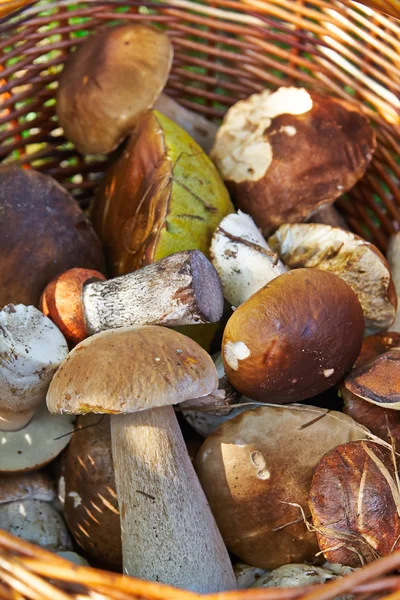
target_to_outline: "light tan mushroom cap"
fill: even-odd
[[[229,550],[247,564],[266,569],[272,569],[291,562],[312,562],[318,550],[316,534],[308,531],[302,519],[299,505],[306,510],[313,469],[324,454],[345,440],[349,441],[365,437],[367,431],[346,415],[336,412],[304,405],[293,405],[289,407],[268,406],[246,411],[222,425],[207,438],[199,451],[194,462],[197,473],[223,538]]]
[[[397,297],[388,263],[384,257],[376,247],[355,234],[337,227],[316,223],[307,224],[284,224],[268,240],[269,244],[289,269],[304,268],[314,268],[331,272],[342,278],[353,290],[357,296],[363,310],[367,335],[388,329],[395,319],[397,304]]]
[[[211,357],[196,342],[185,336],[170,329],[153,326],[136,328],[123,328],[105,331],[86,339],[75,347],[60,367],[52,381],[47,396],[47,404],[51,413],[85,414],[89,412],[111,414],[130,413],[179,403],[194,398],[205,396],[218,388],[218,375]]]

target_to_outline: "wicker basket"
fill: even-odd
[[[55,92],[58,76],[71,48],[83,41],[87,33],[124,20],[154,22],[168,31],[174,44],[175,58],[167,92],[185,106],[217,121],[233,102],[267,86],[273,88],[289,83],[326,91],[358,105],[375,125],[379,144],[373,163],[363,181],[337,204],[354,231],[373,241],[385,252],[389,235],[400,229],[400,22],[360,4],[330,0],[203,0],[201,4],[187,0],[172,0],[168,3],[130,0],[87,0],[76,5],[70,0],[52,0],[30,3],[25,0],[0,1],[0,15],[14,11],[0,19],[0,41],[3,57],[0,68],[0,161],[32,167],[55,177],[86,207],[107,165],[103,156],[82,157],[65,139],[55,117]],[[18,600],[118,599],[191,600],[199,596],[155,583],[142,581],[75,565],[0,531],[0,599]],[[306,588],[255,590],[219,594],[218,599],[253,600],[328,599],[348,592],[363,599],[375,597],[400,598],[400,577],[392,574],[400,567],[400,551],[342,579],[325,585]],[[398,0],[371,0],[392,14],[400,14]]]

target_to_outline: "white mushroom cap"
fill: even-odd
[[[267,570],[256,567],[251,566],[245,563],[239,563],[233,564],[233,568],[237,583],[238,589],[247,589],[256,585],[254,585],[260,578],[260,577],[266,573]]]
[[[51,502],[55,499],[55,490],[49,477],[43,473],[39,472],[24,474],[8,477],[0,478],[0,505],[11,502],[28,499],[35,500],[39,500]]]
[[[322,584],[340,577],[352,571],[352,568],[344,568],[340,565],[332,565],[333,570],[328,563],[322,567],[305,564],[288,564],[278,568],[261,576],[251,587],[256,588],[278,587],[281,588],[294,587],[315,584]]]
[[[388,329],[395,319],[397,304],[397,298],[388,263],[376,247],[355,234],[337,227],[316,223],[283,224],[267,242],[277,253],[286,266],[293,269],[307,267],[331,272],[342,278],[353,290],[357,296],[363,310],[367,335]]]
[[[223,219],[213,234],[210,250],[211,260],[221,280],[224,298],[236,308],[270,281],[288,270],[285,267],[268,245],[252,218],[239,210],[236,214],[230,214]]]
[[[66,415],[54,415],[50,414],[44,401],[32,419],[25,428],[17,431],[0,431],[0,474],[6,475],[37,470],[55,459],[68,444],[73,430],[73,417]]]
[[[72,549],[72,543],[66,526],[60,514],[47,502],[36,500],[24,500],[16,502],[8,503],[0,506],[0,528],[12,534],[25,540],[39,545],[48,549]]]
[[[32,306],[9,304],[0,311],[0,430],[14,430],[24,427],[29,421],[44,398],[51,380],[57,368],[68,353],[68,348],[66,340],[58,328],[42,313]]]

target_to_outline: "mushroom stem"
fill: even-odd
[[[308,218],[306,222],[315,223],[319,223],[329,225],[335,227],[339,227],[348,231],[350,231],[349,226],[345,219],[332,204],[325,204],[320,206],[313,211]]]
[[[221,279],[224,297],[236,308],[262,287],[278,276],[287,271],[287,269],[267,243],[251,217],[238,210],[238,214],[231,214],[224,218],[214,233],[211,245],[211,259]]]
[[[400,291],[400,233],[395,233],[391,238],[389,242],[387,257],[392,277],[394,284],[398,297],[398,303],[400,306],[400,299],[399,295]],[[397,310],[396,318],[393,324],[390,328],[390,331],[400,332],[400,310]]]
[[[189,457],[173,408],[169,406],[126,415],[111,416],[112,449],[121,520],[124,573],[148,580],[155,580],[199,593],[211,593],[235,588],[235,579],[229,557]]]
[[[150,324],[173,326],[216,322],[221,318],[223,310],[223,301],[220,281],[214,268],[205,256],[197,250],[176,253],[137,271],[108,281],[99,281],[85,284],[83,292],[83,302],[87,332],[91,335],[107,329]]]
[[[170,97],[162,93],[153,107],[160,112],[176,123],[190,135],[200,146],[206,153],[209,153],[213,145],[218,126],[200,115],[183,107]]]

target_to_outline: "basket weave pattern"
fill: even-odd
[[[386,250],[388,236],[400,227],[400,22],[362,5],[350,2],[346,4],[333,0],[243,0],[206,0],[200,4],[189,0],[172,0],[168,3],[130,0],[86,1],[75,5],[69,0],[50,0],[34,3],[0,20],[0,50],[3,54],[3,69],[0,73],[0,160],[31,166],[57,178],[83,206],[87,205],[105,168],[103,156],[82,157],[64,138],[55,115],[55,93],[59,74],[71,48],[83,41],[87,33],[123,21],[146,21],[165,28],[173,41],[175,53],[173,68],[166,91],[182,104],[217,121],[234,102],[266,87],[275,88],[285,84],[309,87],[333,94],[359,106],[376,127],[379,146],[372,164],[364,179],[348,196],[340,199],[338,204],[353,230]]]
[[[326,0],[205,0],[200,4],[187,0],[172,0],[168,3],[127,0],[87,0],[76,5],[70,0],[48,0],[34,3],[0,19],[0,50],[3,55],[0,65],[0,161],[33,167],[58,179],[85,208],[93,196],[107,164],[104,156],[83,157],[65,139],[55,117],[55,96],[58,76],[71,49],[83,41],[87,33],[124,21],[145,21],[166,29],[174,44],[175,56],[167,92],[183,105],[217,121],[234,102],[266,87],[275,88],[285,84],[308,87],[333,94],[357,105],[376,126],[378,149],[367,175],[348,196],[340,199],[338,204],[353,230],[374,242],[385,252],[389,235],[400,228],[400,22],[360,4]],[[0,531],[0,599],[9,600],[125,600],[197,600],[197,595],[158,584],[78,566]],[[320,586],[286,589],[254,589],[211,596],[215,600],[326,600],[350,593],[361,600],[385,596],[391,600],[400,600],[400,577],[392,574],[400,567],[400,551],[342,579]],[[12,0],[11,9],[27,1]],[[0,15],[4,14],[4,6],[0,5]]]
[[[400,568],[400,550],[345,577],[322,585],[289,588],[249,589],[204,596],[152,582],[148,582],[86,567],[74,565],[56,555],[14,537],[0,530],[0,600],[174,600],[331,600],[341,595],[352,594],[356,600],[374,600],[384,596],[388,600],[400,600],[400,576],[389,574]]]

